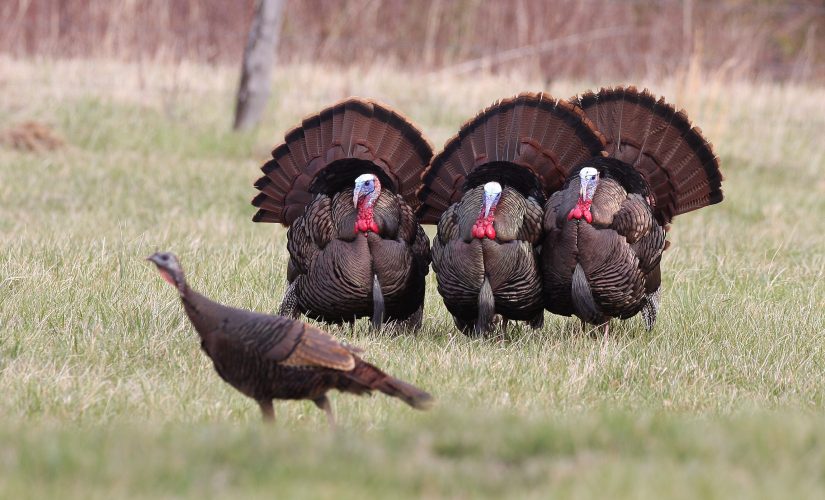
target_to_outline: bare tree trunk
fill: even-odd
[[[264,109],[269,95],[272,68],[274,61],[280,30],[284,0],[258,0],[254,17],[251,26],[245,50],[240,83],[237,95],[234,125],[234,130],[242,130],[251,128],[257,125]]]

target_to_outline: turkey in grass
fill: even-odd
[[[606,333],[611,317],[626,319],[640,312],[648,330],[653,327],[658,310],[661,278],[660,259],[667,245],[665,234],[672,217],[722,201],[721,176],[717,157],[699,129],[692,126],[685,113],[646,91],[628,87],[590,92],[571,100],[583,110],[606,139],[608,157],[595,157],[572,170],[563,188],[552,195],[545,205],[542,262],[545,306],[552,313],[577,316],[584,322],[603,326]]]
[[[356,317],[370,316],[376,329],[389,320],[404,322],[413,329],[420,326],[425,287],[430,258],[429,239],[413,215],[418,203],[415,193],[420,184],[420,177],[432,155],[432,148],[418,129],[395,111],[370,99],[350,98],[303,120],[302,125],[286,133],[285,142],[273,150],[273,158],[261,168],[264,174],[254,185],[262,192],[251,203],[260,209],[252,219],[256,222],[276,222],[289,226],[287,247],[290,255],[287,271],[288,286],[279,313],[296,318],[299,313],[329,322],[352,321]]]
[[[359,357],[360,350],[340,343],[329,334],[315,327],[293,319],[229,307],[213,301],[192,290],[188,285],[178,259],[172,253],[156,253],[147,258],[156,265],[163,278],[177,289],[187,315],[201,339],[201,347],[213,362],[219,376],[242,393],[257,401],[266,420],[274,420],[273,399],[310,399],[327,414],[330,424],[334,425],[334,417],[326,393],[332,389],[357,394],[367,394],[375,390],[400,399],[416,409],[426,409],[433,403],[430,395],[407,383],[388,375]]]
[[[483,333],[492,329],[494,314],[508,319],[529,321],[533,327],[541,326],[543,319],[539,249],[542,237],[541,221],[545,196],[561,185],[564,172],[603,150],[604,141],[577,107],[544,94],[525,93],[490,106],[464,125],[435,158],[423,178],[423,185],[418,192],[422,203],[417,213],[422,223],[438,223],[437,236],[433,240],[432,256],[440,293],[458,328],[467,333]]]

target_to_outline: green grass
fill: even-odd
[[[274,312],[284,288],[285,232],[280,226],[251,224],[253,183],[268,151],[301,116],[349,94],[374,96],[403,110],[424,129],[438,148],[468,118],[495,99],[542,86],[516,76],[443,82],[387,70],[330,74],[322,68],[292,67],[279,70],[266,123],[255,134],[229,134],[235,71],[184,66],[137,68],[109,63],[26,63],[0,59],[0,129],[30,119],[49,123],[69,144],[57,152],[27,153],[0,146],[0,466],[0,497],[345,497],[680,497],[825,497],[825,318],[825,198],[824,89],[709,82],[688,90],[675,81],[651,82],[651,88],[683,104],[717,147],[726,177],[725,203],[676,218],[665,257],[662,310],[654,332],[645,332],[639,319],[614,324],[610,337],[594,339],[580,333],[577,321],[548,315],[542,332],[513,329],[502,342],[469,339],[455,332],[430,278],[424,331],[415,338],[371,334],[365,321],[331,332],[366,349],[366,359],[434,393],[439,404],[428,413],[414,412],[396,400],[332,395],[341,428],[333,435],[311,402],[277,403],[275,427],[262,426],[257,406],[219,380],[205,357],[175,295],[143,258],[158,248],[177,252],[195,288],[223,303]],[[563,97],[593,84],[559,81],[546,90]]]

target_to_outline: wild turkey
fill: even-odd
[[[433,160],[423,179],[418,216],[422,223],[438,223],[437,235],[433,243],[432,256],[440,293],[458,328],[466,333],[490,331],[495,313],[506,319],[525,320],[539,328],[543,322],[543,307],[538,256],[542,237],[541,221],[545,194],[558,187],[567,171],[602,150],[605,144],[577,107],[544,94],[526,93],[501,101],[484,110],[464,125]]]
[[[334,418],[326,393],[332,389],[357,394],[370,394],[374,389],[400,399],[416,409],[427,409],[433,401],[430,395],[405,382],[388,375],[359,357],[360,350],[340,343],[327,333],[313,326],[285,317],[268,315],[226,306],[213,301],[192,290],[188,285],[178,259],[172,253],[156,253],[147,258],[156,265],[163,278],[177,289],[187,315],[201,339],[201,347],[213,362],[219,376],[242,393],[258,402],[265,420],[274,420],[273,399],[310,399],[327,414],[330,424],[334,426]]]
[[[303,120],[302,125],[288,132],[284,142],[273,151],[273,158],[262,167],[263,175],[254,186],[261,191],[251,203],[260,209],[253,217],[254,222],[277,222],[288,226],[288,249],[290,256],[287,272],[288,286],[279,313],[296,318],[299,313],[329,322],[352,321],[355,317],[371,316],[375,328],[389,320],[405,321],[414,329],[420,325],[430,256],[429,239],[413,215],[418,203],[415,193],[420,184],[420,177],[432,155],[432,148],[418,129],[396,112],[374,101],[357,98],[350,98]]]
[[[562,189],[551,196],[545,207],[544,228],[546,234],[542,251],[542,262],[545,305],[550,312],[563,315],[575,314],[584,322],[603,326],[606,334],[610,317],[628,318],[641,311],[647,328],[653,328],[658,309],[660,292],[660,258],[667,245],[665,234],[672,217],[722,201],[721,175],[717,158],[698,128],[692,127],[685,113],[649,93],[628,87],[590,92],[572,99],[587,115],[607,140],[607,157],[595,157],[572,170]]]

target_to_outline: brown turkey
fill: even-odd
[[[484,110],[464,125],[435,158],[425,175],[419,194],[421,203],[417,216],[422,223],[438,223],[437,235],[433,241],[432,256],[440,293],[458,328],[467,333],[480,334],[492,330],[494,316],[499,315],[505,320],[523,320],[538,328],[543,324],[543,308],[539,262],[539,246],[542,241],[542,218],[545,195],[560,185],[564,174],[574,166],[602,151],[605,142],[577,107],[544,94],[525,93],[501,101]]]
[[[260,209],[252,219],[256,222],[277,222],[288,226],[288,286],[279,313],[295,318],[300,313],[329,322],[353,321],[357,317],[371,316],[374,328],[388,321],[404,322],[410,328],[420,327],[430,255],[429,239],[414,217],[418,202],[416,195],[421,176],[432,155],[432,148],[417,128],[395,111],[374,101],[357,98],[350,98],[303,120],[302,125],[288,132],[284,142],[273,151],[273,158],[261,168],[264,174],[254,185],[261,191],[251,203]]]
[[[274,420],[273,399],[309,399],[325,412],[332,426],[334,418],[326,393],[332,389],[357,394],[370,394],[374,389],[400,399],[416,409],[427,409],[433,401],[430,395],[405,382],[388,375],[359,357],[360,350],[340,343],[329,334],[313,326],[289,318],[258,313],[226,306],[213,301],[192,290],[188,285],[178,260],[173,253],[156,253],[147,258],[156,265],[163,278],[177,289],[187,315],[201,339],[201,347],[213,362],[219,376],[242,393],[258,402],[265,420]]]
[[[653,327],[658,310],[660,291],[660,259],[667,245],[665,234],[672,217],[722,201],[721,176],[717,157],[699,129],[692,126],[685,113],[649,93],[628,87],[589,92],[572,99],[587,115],[606,138],[608,156],[593,158],[572,170],[563,188],[552,195],[546,204],[544,218],[545,239],[542,249],[542,262],[545,305],[550,312],[563,315],[575,315],[585,322],[603,326],[606,334],[610,318],[626,319],[640,312],[648,330]]]

